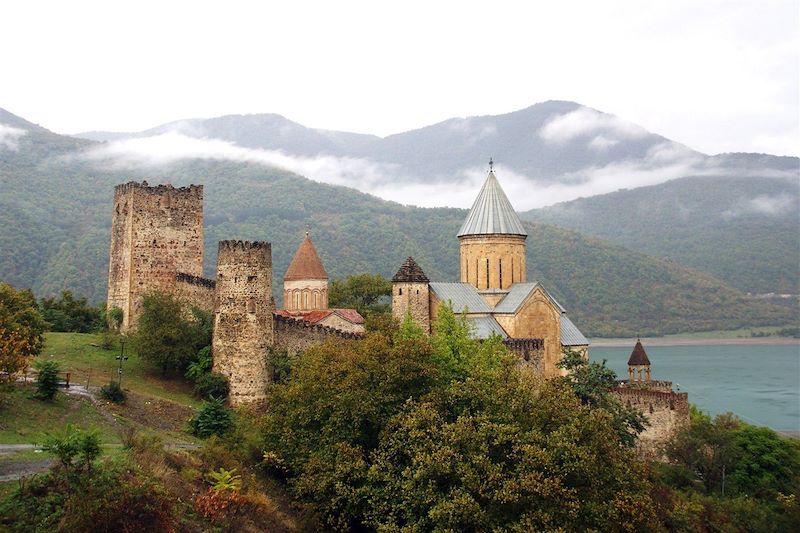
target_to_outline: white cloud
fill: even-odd
[[[602,113],[590,108],[582,107],[573,111],[551,118],[539,131],[540,137],[550,143],[564,143],[577,137],[600,134],[606,144],[623,139],[632,139],[645,136],[649,133],[639,126],[621,119],[615,116]]]
[[[603,135],[598,135],[591,140],[588,144],[588,147],[596,151],[602,152],[615,145],[619,143],[619,140],[605,138]]]
[[[19,147],[18,144],[18,139],[27,133],[27,131],[23,129],[10,126],[0,123],[0,148],[6,148],[13,151],[17,151]]]
[[[772,216],[777,216],[782,215],[798,208],[798,199],[785,193],[775,195],[760,195],[748,200],[743,200],[736,206],[724,212],[722,217],[729,218],[733,218],[744,215],[751,214],[758,214]]]

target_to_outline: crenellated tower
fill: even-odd
[[[149,186],[146,181],[142,183],[131,182],[115,186],[109,261],[108,296],[107,301],[108,308],[119,307],[123,312],[122,330],[126,331],[135,328],[140,312],[142,296],[153,291],[172,291],[178,273],[199,277],[203,274],[203,185],[176,188],[171,185]]]
[[[265,397],[267,384],[270,380],[266,366],[266,349],[274,344],[272,286],[272,268],[271,245],[266,242],[234,241],[220,241],[217,262],[214,335],[212,344],[213,354],[213,370],[229,377],[230,383],[229,401],[233,406],[262,401]]]
[[[462,283],[468,283],[480,291],[501,293],[516,283],[526,282],[525,243],[527,234],[519,218],[499,184],[493,170],[493,164],[491,160],[488,176],[464,223],[458,233],[460,244],[460,277]],[[502,296],[495,298],[485,296],[490,305],[494,305]]]
[[[429,280],[421,268],[412,257],[408,257],[392,279],[392,313],[395,318],[401,321],[405,318],[406,314],[410,313],[412,320],[423,329],[426,333],[430,333],[430,295]]]

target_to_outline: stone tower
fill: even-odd
[[[202,276],[203,264],[203,186],[199,185],[177,188],[169,185],[148,186],[146,181],[140,184],[132,182],[115,186],[109,264],[107,308],[119,307],[123,312],[122,331],[135,328],[141,311],[141,300],[143,295],[154,291],[172,291],[178,272],[197,277]]]
[[[490,160],[490,168],[488,176],[483,186],[458,234],[460,245],[460,277],[462,282],[471,284],[480,291],[507,290],[512,284],[526,282],[525,243],[527,233],[496,178]]]
[[[392,279],[392,313],[395,318],[402,321],[409,312],[413,321],[423,329],[426,333],[430,333],[430,307],[429,280],[419,265],[409,256]]]
[[[328,308],[328,276],[312,242],[309,233],[307,232],[284,276],[284,309],[292,311],[308,311]]]
[[[640,340],[638,339],[628,361],[629,384],[649,384],[651,380],[651,364]]]
[[[266,350],[274,343],[273,318],[274,305],[271,298],[272,282],[272,269],[271,246],[268,242],[220,241],[217,262],[215,318],[213,344],[213,370],[228,376],[230,383],[229,403],[235,406],[260,401],[265,398],[266,384],[270,381],[266,366]]]

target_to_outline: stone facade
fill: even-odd
[[[233,241],[220,241],[217,264],[215,318],[213,344],[213,370],[230,377],[230,403],[236,406],[264,400],[269,379],[266,367],[266,349],[274,344],[272,288],[272,268],[271,245],[265,242]]]
[[[651,386],[632,385],[622,381],[614,392],[623,404],[637,409],[647,417],[650,425],[638,436],[637,449],[642,456],[653,459],[661,459],[663,455],[662,445],[682,427],[689,423],[689,411],[688,394],[684,392],[673,392],[671,382],[651,382]]]
[[[277,348],[286,349],[289,355],[295,357],[312,347],[333,338],[354,340],[361,338],[364,334],[357,332],[349,332],[319,324],[313,324],[300,320],[280,315],[274,315],[274,341]]]
[[[431,330],[431,306],[432,306],[429,280],[417,263],[409,256],[392,279],[392,311],[393,317],[400,321],[404,320],[407,314],[411,315],[412,320],[428,334]]]
[[[191,307],[196,307],[211,314],[214,310],[215,291],[216,285],[215,281],[179,272],[177,273],[175,283],[172,289],[172,294],[179,300]]]
[[[491,289],[507,289],[514,283],[522,283],[526,281],[525,246],[525,235],[490,234],[488,235],[465,235],[459,237],[460,245],[460,271],[461,282],[468,283],[480,290]]]
[[[156,291],[172,292],[179,272],[198,277],[202,276],[203,260],[203,187],[195,185],[178,188],[168,185],[148,186],[147,182],[139,183],[132,182],[115,186],[109,261],[108,295],[107,304],[109,308],[117,307],[123,310],[122,330],[127,331],[135,327],[141,312],[141,300],[143,295]]]
[[[283,308],[292,311],[298,311],[319,310],[328,308],[328,280],[288,280],[284,282]]]

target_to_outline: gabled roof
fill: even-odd
[[[364,324],[364,319],[356,309],[333,309],[302,311],[276,310],[274,313],[279,315],[304,321],[310,324],[316,324],[322,321],[332,315],[336,315],[349,322],[356,324]]]
[[[474,328],[473,332],[476,338],[481,339],[487,339],[494,333],[505,339],[509,338],[507,334],[493,316],[475,316],[473,317],[468,317]]]
[[[494,313],[512,314],[516,313],[527,298],[538,286],[541,289],[557,310],[562,313],[565,311],[564,309],[539,282],[529,282],[525,283],[518,283],[512,284],[508,291],[507,296],[496,305],[494,309]]]
[[[445,302],[450,301],[454,312],[459,313],[466,308],[469,313],[490,313],[492,310],[480,295],[475,287],[467,283],[463,283],[431,282],[430,287],[439,300]]]
[[[651,364],[647,355],[640,340],[638,339],[628,361],[628,366],[641,366],[645,365],[649,366]]]
[[[458,237],[469,235],[494,234],[506,234],[528,236],[518,215],[514,210],[496,178],[494,172],[490,170],[487,178],[458,234]]]
[[[392,282],[428,282],[429,280],[419,265],[415,262],[413,258],[409,256],[401,266],[397,273],[392,277]]]
[[[568,317],[566,314],[562,314],[560,322],[560,334],[562,346],[588,346],[589,342],[588,340]]]
[[[305,237],[300,245],[284,276],[284,281],[308,280],[308,279],[319,280],[327,280],[328,276],[312,242],[309,234],[307,231]]]

